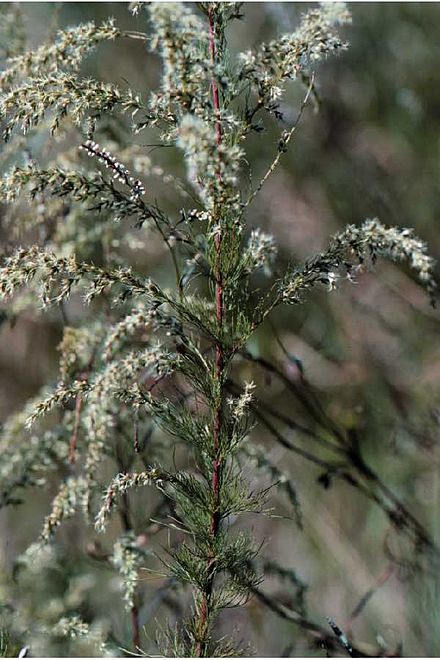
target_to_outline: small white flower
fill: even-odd
[[[337,285],[336,284],[339,277],[337,273],[333,272],[329,272],[327,275],[328,284],[327,285],[329,291],[331,291],[335,290]]]

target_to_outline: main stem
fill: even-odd
[[[222,238],[221,220],[217,217],[218,227],[215,237],[215,269],[214,267],[216,317],[220,336],[215,345],[215,376],[218,386],[217,398],[214,411],[213,438],[213,458],[211,485],[213,506],[211,514],[210,531],[212,542],[210,554],[207,564],[208,579],[201,603],[199,625],[200,637],[196,647],[196,653],[198,657],[205,657],[208,643],[211,613],[211,604],[215,575],[215,542],[220,528],[220,493],[222,464],[220,446],[220,438],[222,423],[222,413],[224,370],[224,354],[221,333],[224,317],[224,307],[223,298],[224,286],[221,260]],[[214,74],[213,75],[211,86],[213,105],[216,117],[215,124],[216,142],[219,147],[222,141],[222,133],[220,115],[220,103],[218,86]],[[211,6],[208,12],[209,28],[209,45],[211,61],[214,66],[216,59],[214,17],[214,11]],[[217,176],[220,180],[220,172]]]

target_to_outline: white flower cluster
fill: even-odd
[[[270,275],[270,266],[277,254],[277,247],[273,236],[263,232],[258,228],[252,230],[245,252],[245,258],[249,265],[248,267],[250,271],[263,268],[266,274]]]
[[[85,479],[81,477],[71,477],[62,485],[58,493],[53,500],[51,513],[46,517],[41,535],[41,540],[45,542],[49,541],[53,535],[57,527],[66,519],[73,516],[79,509],[84,507],[87,490],[87,485]]]
[[[6,63],[6,68],[0,75],[0,89],[3,89],[19,76],[27,77],[52,74],[60,70],[77,70],[85,55],[101,42],[107,40],[112,40],[120,35],[120,30],[115,27],[113,18],[98,26],[90,22],[58,32],[54,42],[45,44],[35,50],[10,58]]]
[[[191,209],[185,211],[183,219],[189,222],[199,221],[202,222],[208,221],[211,219],[211,215],[208,211],[204,210]]]
[[[74,638],[86,636],[90,633],[90,628],[88,624],[81,620],[80,616],[74,616],[70,617],[64,617],[58,621],[54,629],[54,633],[62,636],[66,636]]]
[[[164,479],[166,479],[166,475],[157,468],[152,467],[141,473],[120,473],[114,478],[105,491],[101,508],[98,513],[95,520],[95,526],[98,531],[104,531],[107,524],[107,519],[115,504],[116,499],[118,495],[125,493],[130,489],[150,485],[154,483],[160,486]]]
[[[130,12],[133,16],[137,16],[142,8],[146,3],[139,0],[133,0],[135,1],[130,2],[128,7]]]
[[[344,2],[323,2],[319,9],[310,9],[302,18],[301,24],[296,31],[264,44],[256,52],[248,51],[240,55],[241,76],[252,81],[258,90],[260,102],[270,109],[275,105],[284,92],[284,80],[289,79],[295,79],[302,70],[310,63],[320,59],[333,52],[343,49],[347,46],[339,37],[335,28],[350,21],[350,14]]]
[[[111,559],[112,564],[118,569],[122,577],[124,585],[124,598],[126,607],[129,611],[134,605],[134,598],[138,576],[138,572],[143,554],[136,542],[136,536],[132,531],[123,535],[115,542]]]
[[[174,3],[154,2],[149,4],[148,9],[153,27],[153,37],[151,41],[151,49],[160,52],[163,63],[163,78],[160,92],[151,95],[150,107],[154,111],[160,110],[163,116],[169,118],[172,124],[183,105],[188,111],[195,112],[197,108],[202,108],[207,97],[207,85],[203,84],[209,77],[209,59],[207,55],[207,30],[200,17],[193,13],[188,5],[181,3]]]
[[[218,144],[214,128],[197,116],[186,114],[179,125],[177,145],[184,151],[188,170],[188,178],[198,193],[201,200],[208,209],[212,209],[215,202],[227,204],[236,199],[233,190],[237,185],[238,174],[244,154],[243,150],[236,144],[228,145],[223,142]]]
[[[153,313],[151,309],[147,309],[142,303],[138,309],[134,309],[131,313],[127,314],[122,320],[113,326],[107,336],[104,347],[103,354],[106,361],[110,360],[114,353],[120,350],[124,342],[135,333],[138,329],[142,328],[145,330],[150,327]]]
[[[105,641],[106,631],[101,622],[98,621],[91,624],[86,623],[77,615],[69,615],[61,618],[52,629],[45,631],[48,634],[64,637],[84,642],[88,645],[93,645],[95,654],[96,652],[101,657],[113,657]]]
[[[81,79],[69,73],[57,72],[56,74],[46,75],[27,79],[0,95],[0,117],[5,120],[4,139],[9,140],[15,128],[20,129],[25,136],[31,128],[41,123],[50,109],[53,113],[53,119],[50,126],[52,134],[60,130],[61,124],[69,118],[75,125],[80,126],[83,121],[93,115],[95,121],[98,116],[119,108],[124,112],[131,112],[133,116],[138,110],[145,109],[138,94],[130,90],[123,93],[114,85],[86,78]]]
[[[155,371],[160,369],[162,363],[167,362],[164,349],[159,344],[137,352],[133,351],[127,354],[124,358],[112,361],[91,381],[87,398],[87,406],[83,419],[83,424],[87,432],[87,454],[85,467],[89,481],[93,480],[96,469],[103,457],[106,441],[111,434],[117,419],[117,408],[116,397],[122,398],[128,390],[147,369]]]
[[[433,280],[433,274],[434,260],[426,253],[427,247],[425,243],[414,235],[413,229],[406,228],[402,229],[395,227],[384,227],[375,219],[371,220],[367,220],[363,225],[363,231],[366,242],[373,244],[373,253],[389,257],[395,261],[401,261],[407,259],[411,268],[416,271],[419,279],[424,284],[429,285]]]
[[[65,326],[61,343],[57,346],[60,356],[59,361],[60,381],[66,383],[73,378],[80,372],[86,370],[91,357],[96,349],[101,340],[104,330],[103,326],[99,321],[88,327],[79,327]]]
[[[411,229],[402,229],[395,227],[385,227],[376,219],[365,220],[362,226],[348,225],[344,231],[335,236],[329,248],[303,267],[289,274],[282,288],[282,299],[287,302],[298,302],[300,292],[310,288],[317,283],[325,284],[330,291],[335,289],[340,272],[353,282],[353,272],[369,257],[374,263],[378,256],[397,262],[407,261],[419,280],[429,294],[434,305],[434,296],[437,286],[434,276],[434,261],[426,252],[426,244],[415,236]]]
[[[89,156],[97,158],[99,162],[104,164],[106,168],[112,171],[112,175],[114,180],[122,182],[130,188],[131,194],[133,201],[146,193],[144,186],[140,180],[133,177],[125,166],[116,159],[108,150],[104,149],[97,143],[91,140],[87,140],[81,147]]]
[[[240,396],[236,398],[230,397],[228,402],[232,410],[232,413],[235,419],[238,420],[242,418],[246,413],[247,409],[251,402],[253,398],[253,393],[255,389],[255,383],[251,381],[244,384],[244,390]]]
[[[58,383],[53,392],[43,400],[36,404],[26,421],[26,428],[29,430],[37,419],[57,406],[62,406],[69,402],[72,399],[88,391],[89,385],[85,379],[72,381],[74,382],[69,385],[67,385],[63,382]]]

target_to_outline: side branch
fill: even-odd
[[[314,85],[315,75],[313,71],[310,78],[310,82],[305,96],[302,102],[298,116],[290,130],[284,131],[280,139],[277,154],[266,172],[255,189],[249,196],[245,204],[246,207],[249,206],[256,196],[264,186],[267,180],[275,170],[282,156],[287,150],[288,145],[294,134],[302,118],[306,106]]]

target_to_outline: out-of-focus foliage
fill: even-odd
[[[244,455],[263,473],[268,486],[276,480],[281,487],[271,503],[284,519],[251,519],[257,537],[266,539],[263,555],[280,561],[258,560],[257,569],[267,577],[244,609],[220,615],[216,637],[238,625],[238,638],[249,641],[259,654],[323,655],[322,645],[340,654],[340,641],[325,621],[330,616],[367,653],[440,654],[440,641],[435,614],[440,605],[433,539],[439,542],[439,397],[438,313],[428,306],[425,293],[406,268],[378,264],[379,277],[366,272],[327,295],[341,272],[322,260],[316,269],[324,290],[307,293],[304,304],[280,308],[257,332],[237,362],[234,378],[248,384],[247,394],[231,388],[230,404],[236,416],[250,403],[259,424]],[[353,25],[342,34],[351,42],[342,57],[326,61],[288,149],[249,212],[249,268],[277,276],[291,260],[301,263],[327,248],[329,237],[349,225],[377,215],[384,224],[415,228],[435,257],[440,249],[437,227],[439,201],[438,160],[439,87],[437,25],[440,14],[438,5],[362,3],[352,5]],[[61,479],[67,477],[69,443],[77,430],[77,411],[72,404],[84,386],[80,377],[71,391],[56,391],[57,401],[68,405],[61,422],[32,429],[21,462],[0,466],[14,508],[2,509],[0,559],[0,650],[11,655],[28,643],[34,655],[104,655],[132,644],[129,618],[124,611],[120,577],[129,585],[124,595],[129,606],[139,605],[143,649],[154,652],[155,618],[180,620],[189,603],[177,596],[175,579],[140,571],[137,596],[132,588],[140,567],[157,567],[153,555],[169,542],[160,526],[148,523],[148,516],[162,520],[161,499],[152,493],[147,515],[143,495],[121,486],[122,505],[128,496],[133,516],[149,525],[149,535],[134,534],[127,519],[110,523],[115,545],[111,554],[98,539],[91,541],[77,515],[57,531],[56,543],[37,553],[31,544],[40,533]],[[128,202],[136,220],[136,182],[139,175],[174,214],[189,194],[182,185],[180,197],[173,189],[185,172],[173,149],[157,148],[142,125],[145,91],[156,87],[159,77],[157,56],[146,53],[143,40],[113,41],[112,27],[103,22],[113,13],[119,30],[149,30],[143,11],[135,21],[124,4],[38,4],[15,8],[2,23],[4,56],[21,57],[24,31],[35,46],[64,26],[93,20],[108,41],[82,63],[81,73],[104,81],[99,90],[67,84],[73,96],[54,99],[57,125],[64,120],[64,108],[92,93],[107,113],[118,105],[139,124],[136,144],[127,138],[124,122],[110,117],[101,127],[107,145],[123,164],[129,153],[134,179],[125,181],[132,196],[115,204],[113,191],[98,200],[103,209],[118,213]],[[36,215],[22,205],[13,217],[5,206],[2,236],[6,248],[23,241],[52,240],[63,247],[66,260],[74,248],[86,262],[128,265],[173,287],[173,275],[162,242],[136,229],[107,224],[96,211],[94,224],[84,222],[90,190],[101,182],[63,180],[53,171],[43,172],[35,194],[42,199]],[[64,375],[86,373],[97,345],[102,345],[105,323],[98,322],[90,335],[76,328],[62,336],[64,307],[44,317],[31,314],[32,298],[21,297],[3,326],[0,340],[1,414],[6,419],[12,409],[20,412],[7,421],[8,437],[3,456],[14,456],[14,437],[20,437],[27,414],[20,407],[32,396],[39,401],[49,393],[38,389],[58,378],[56,346],[61,343]],[[229,38],[232,51],[252,49],[297,26],[305,6],[287,3],[245,4],[246,22],[233,22]],[[262,134],[255,133],[246,157],[263,176],[279,146],[279,133],[293,126],[305,92],[291,87]],[[78,505],[88,511],[80,477],[72,476],[48,519],[42,534],[51,538],[60,519],[70,517]],[[150,342],[148,309],[135,308],[105,343],[108,359],[128,337]],[[192,118],[185,123],[179,139],[191,157],[189,175],[208,174],[198,142],[211,139]],[[20,98],[19,112],[12,115],[12,124],[27,125],[26,104],[36,89],[23,85],[3,102],[6,113]],[[163,438],[142,421],[133,433],[151,455],[159,454]],[[313,261],[303,272],[292,270],[283,290],[295,294],[314,270]],[[136,457],[121,437],[113,447],[121,471],[128,469]],[[2,148],[2,165],[14,166],[24,142],[19,138]],[[334,440],[342,430],[350,440],[350,455],[334,459]],[[56,155],[65,170],[77,162],[76,141],[72,128],[71,149]],[[45,133],[31,135],[30,150],[51,158]],[[281,96],[277,84],[267,80],[260,93],[269,107]],[[98,453],[103,450],[100,434],[113,425],[111,400],[105,430],[89,426]],[[75,298],[68,308],[69,323],[79,326],[85,312]],[[72,189],[79,203],[75,209],[67,197],[49,197],[47,189]],[[115,374],[104,374],[95,394],[95,405],[101,406],[106,386]],[[259,57],[243,56],[242,67],[258,76]],[[214,169],[203,202],[220,194]],[[165,113],[172,104],[165,87],[154,102]],[[48,78],[41,81],[41,94],[50,96],[56,89]],[[224,166],[234,185],[236,152]],[[24,172],[10,182],[9,197],[16,196]],[[114,472],[105,462],[102,483],[110,482]],[[112,277],[85,292],[92,299]],[[196,257],[187,270],[188,281],[198,269]],[[24,168],[34,169],[33,153],[27,153]],[[243,461],[245,477],[252,482],[254,471]],[[56,74],[57,50],[54,46],[50,61]],[[96,468],[93,451],[87,466],[88,474]],[[102,319],[112,312],[104,306],[98,309]],[[35,461],[48,446],[43,465]],[[12,234],[19,223],[28,233]],[[78,65],[67,61],[68,76]],[[179,451],[172,461],[184,465]],[[278,261],[270,235],[279,247]],[[192,222],[207,220],[195,213]],[[173,135],[169,124],[162,135]],[[151,206],[151,221],[159,211]],[[156,22],[165,20],[158,9]],[[55,294],[48,288],[42,299]]]

